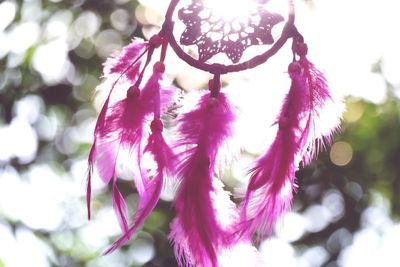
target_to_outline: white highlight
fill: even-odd
[[[224,21],[229,22],[244,20],[247,19],[249,12],[256,9],[256,5],[254,1],[232,0],[204,0],[204,5],[210,9],[213,15],[217,18],[223,18]]]
[[[16,3],[10,1],[6,1],[2,3],[0,3],[0,32],[2,31],[14,20],[17,8]]]

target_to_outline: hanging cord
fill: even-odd
[[[159,86],[156,90],[154,97],[154,119],[160,119],[161,110],[160,106],[161,104],[160,95],[160,88]],[[163,74],[165,71],[165,66],[163,62],[159,61],[160,62],[156,62],[153,67],[153,73],[159,72],[159,73]]]
[[[216,75],[215,73],[213,79],[209,80],[209,83],[210,97],[217,98],[221,88],[221,84],[220,75],[218,72]]]
[[[154,53],[155,49],[160,47],[164,42],[164,41],[163,37],[159,34],[155,34],[157,35],[152,36],[149,41],[149,46],[148,50],[147,57],[145,64],[142,70],[139,75],[137,80],[134,85],[135,87],[139,88],[140,85],[142,81],[144,73],[148,66],[151,61],[153,53]],[[167,48],[163,48],[163,50],[165,49]]]

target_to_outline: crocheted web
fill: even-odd
[[[179,19],[185,24],[186,28],[180,38],[180,43],[185,46],[194,45],[198,47],[199,60],[204,62],[208,60],[219,53],[225,53],[230,60],[234,63],[238,63],[242,57],[243,53],[248,47],[258,45],[269,45],[274,43],[274,39],[271,33],[273,27],[284,20],[281,15],[267,11],[264,7],[258,6],[253,10],[248,11],[244,9],[247,14],[227,17],[211,8],[206,6],[203,0],[192,0],[191,4],[183,7],[179,10],[178,15]],[[227,9],[231,8],[228,5]]]

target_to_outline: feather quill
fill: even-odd
[[[123,196],[119,190],[117,186],[117,177],[115,176],[113,177],[112,194],[112,198],[113,208],[115,212],[121,228],[124,233],[128,233],[128,223],[127,218],[128,210],[127,205],[125,201]]]

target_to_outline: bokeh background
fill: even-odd
[[[94,178],[93,220],[86,220],[85,197],[86,158],[91,144],[95,120],[105,95],[93,96],[94,89],[101,81],[102,63],[109,54],[127,44],[133,36],[148,38],[159,29],[168,0],[0,0],[0,267],[86,266],[91,267],[176,266],[166,236],[173,213],[170,194],[166,192],[155,211],[128,245],[109,256],[101,256],[101,252],[121,233],[111,207],[110,189]],[[274,235],[259,244],[260,255],[269,267],[311,267],[400,266],[398,251],[400,239],[400,38],[398,34],[400,2],[393,0],[297,0],[297,24],[309,44],[311,60],[325,71],[334,90],[344,95],[346,107],[340,132],[335,136],[333,145],[308,167],[297,172],[299,188],[293,208],[278,225]],[[255,70],[225,77],[225,84],[241,110],[242,126],[237,138],[243,148],[242,159],[225,175],[228,188],[246,184],[246,166],[267,146],[269,126],[288,85],[285,69],[290,59],[289,46],[285,46],[270,63]],[[170,54],[167,59],[167,74],[185,91],[195,91],[205,87],[208,76],[189,67]],[[128,201],[134,205],[137,198],[129,181],[122,181]]]

